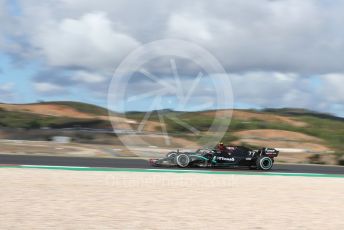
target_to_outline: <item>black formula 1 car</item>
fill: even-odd
[[[194,152],[186,152],[174,151],[167,154],[165,158],[159,159],[150,159],[149,161],[152,166],[159,167],[170,167],[177,166],[182,168],[189,167],[249,167],[250,169],[269,170],[272,168],[274,162],[274,158],[278,156],[279,152],[278,150],[271,148],[263,148],[255,150],[242,146],[231,146],[221,151],[217,149],[199,149]]]

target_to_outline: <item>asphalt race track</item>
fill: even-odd
[[[60,166],[72,166],[95,167],[129,168],[138,168],[142,169],[149,168],[153,168],[148,164],[147,160],[137,159],[105,158],[97,158],[75,157],[64,157],[42,156],[20,155],[10,155],[0,154],[0,165],[37,165]],[[344,174],[344,166],[333,166],[292,164],[275,164],[271,171],[271,172],[290,173],[308,173],[331,174]],[[233,168],[234,169],[210,169],[213,170],[225,170],[232,171],[249,170],[245,169]]]

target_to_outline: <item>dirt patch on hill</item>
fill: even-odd
[[[289,117],[259,112],[252,112],[240,110],[233,110],[232,118],[235,119],[247,121],[252,120],[259,120],[269,122],[273,122],[277,123],[280,122],[288,124],[297,127],[302,127],[307,126],[307,123],[293,119]],[[204,113],[206,115],[215,116],[215,113],[220,113],[220,117],[222,113],[224,117],[225,116],[228,116],[228,110],[221,110],[217,111],[213,111]]]
[[[44,115],[62,117],[84,118],[85,119],[93,118],[96,116],[88,115],[90,114],[80,112],[68,106],[60,105],[45,104],[29,105],[16,105],[2,104],[1,103],[0,108],[2,108],[9,111],[14,111],[25,112]]]
[[[137,131],[156,132],[162,131],[166,127],[165,123],[155,122],[157,121],[141,120],[137,121],[123,117],[111,117],[111,119],[116,129],[125,129]],[[103,117],[104,120],[107,117]]]
[[[248,138],[253,138],[258,139],[256,138],[264,139],[268,139],[292,141],[312,142],[316,142],[318,143],[323,142],[321,139],[301,133],[289,131],[282,130],[266,129],[258,129],[256,130],[249,130],[237,132],[235,134],[236,136]]]
[[[315,137],[300,133],[296,132],[286,131],[282,130],[262,129],[257,130],[252,130],[242,131],[234,133],[235,137],[236,135],[240,139],[233,144],[237,144],[244,143],[256,146],[265,146],[277,148],[293,148],[298,149],[305,150],[305,152],[325,152],[331,149],[325,145],[323,140]]]
[[[7,137],[7,135],[4,131],[0,131],[0,139],[3,139]]]
[[[146,134],[138,135],[140,134],[136,135],[121,135],[120,138],[126,145],[131,146],[138,146],[147,147],[147,145],[155,146],[163,148],[197,148],[197,144],[194,142],[187,140],[184,138],[175,137],[161,134],[152,134],[144,135]]]
[[[69,106],[64,105],[44,104],[38,104],[18,105],[4,104],[0,104],[0,108],[4,109],[8,111],[13,111],[31,113],[41,115],[60,117],[66,117],[82,119],[92,119],[109,120],[109,116],[99,116],[87,113],[81,112]],[[112,116],[111,120],[112,119],[117,122],[120,127],[127,127],[126,124],[135,123],[135,121],[125,118],[117,116]]]

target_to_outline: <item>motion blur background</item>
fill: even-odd
[[[110,118],[106,109],[108,87],[115,69],[128,54],[145,43],[166,38],[178,38],[195,43],[206,49],[216,57],[226,70],[232,83],[234,102],[233,120],[222,140],[227,144],[276,147],[281,150],[280,162],[331,164],[344,164],[344,89],[344,29],[342,25],[344,18],[344,1],[308,0],[205,1],[165,1],[149,0],[145,1],[99,0],[95,2],[59,0],[0,0],[0,119],[1,152],[17,154],[72,155],[106,157],[150,157],[171,148],[196,148],[201,145],[198,136],[207,135],[207,131],[214,119],[216,111],[228,109],[211,103],[205,110],[198,107],[200,101],[205,101],[215,95],[209,93],[205,95],[207,82],[199,86],[199,90],[194,94],[187,111],[178,111],[179,101],[167,97],[165,103],[154,111],[139,134],[141,138],[147,140],[152,146],[135,146],[137,151],[128,150],[117,137],[127,139],[135,143],[135,139],[126,127],[129,125],[136,130],[144,118],[152,97],[128,104],[126,111],[118,111]],[[193,67],[180,60],[176,60],[181,84],[187,86],[196,75]],[[151,72],[167,81],[174,78],[164,59],[146,67]],[[162,125],[157,112],[176,115],[183,121],[200,131],[196,136],[186,127],[167,119]],[[151,90],[151,83],[132,80],[129,86],[128,97]],[[172,145],[166,145],[161,132],[165,128],[168,132]],[[109,119],[115,119],[122,125],[114,133]]]

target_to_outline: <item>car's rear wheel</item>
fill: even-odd
[[[263,157],[259,157],[257,160],[256,165],[257,165],[257,169],[264,170],[269,170],[271,169],[273,165],[273,161],[270,157],[264,156]]]
[[[179,154],[178,156],[177,154],[176,161],[177,165],[180,167],[184,168],[188,166],[190,162],[190,159],[188,155],[184,154]]]

